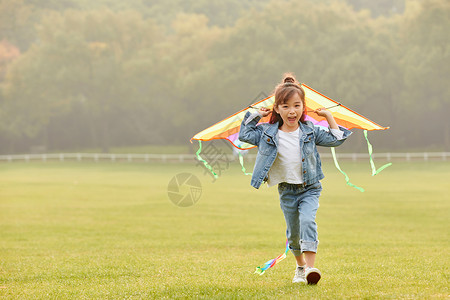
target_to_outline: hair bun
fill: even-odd
[[[295,83],[295,79],[293,77],[289,76],[288,76],[284,78],[284,83]]]

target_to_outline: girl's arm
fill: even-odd
[[[270,112],[269,110],[264,108],[260,108],[257,113],[252,114],[249,112],[246,113],[243,120],[241,124],[239,135],[239,140],[259,147],[260,136],[261,138],[262,131],[260,126],[256,126],[259,121],[262,117],[267,116]]]
[[[332,133],[328,131],[320,129],[320,127],[315,126],[315,132],[316,144],[320,146],[335,147],[341,145],[352,133],[352,132],[342,127],[338,126],[334,118],[330,112],[323,108],[314,111],[317,115],[325,117],[329,125],[330,129],[339,130],[343,132],[343,136],[339,139]]]

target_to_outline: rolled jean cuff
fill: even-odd
[[[315,252],[316,254],[318,246],[319,242],[318,240],[313,242],[307,241],[302,241],[304,240],[300,241],[301,251],[302,252],[308,251],[309,252]]]

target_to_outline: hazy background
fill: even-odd
[[[387,0],[379,1],[361,0],[321,1],[211,0],[127,0],[0,0],[0,154],[25,153],[40,151],[80,151],[90,149],[107,152],[114,147],[159,145],[164,146],[187,145],[193,135],[246,106],[262,92],[270,94],[284,72],[293,71],[299,80],[384,126],[391,126],[388,131],[372,133],[371,140],[378,151],[450,151],[450,95],[449,80],[450,54],[450,0]],[[362,137],[342,146],[348,151],[361,152],[367,149]]]

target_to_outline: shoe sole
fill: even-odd
[[[321,275],[317,272],[312,272],[308,274],[306,280],[307,278],[307,284],[312,285],[313,285],[317,284],[321,277]]]
[[[298,283],[305,284],[306,282],[306,280],[299,280],[297,281],[292,281],[292,283],[295,283],[293,284]]]

